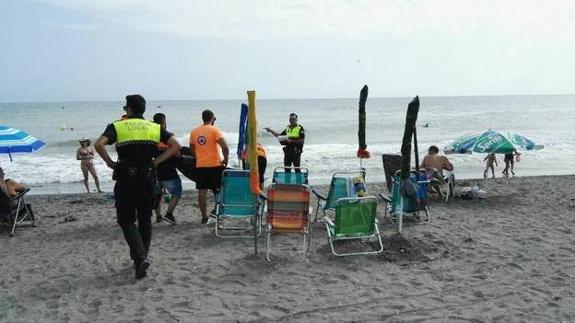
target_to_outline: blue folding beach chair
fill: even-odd
[[[257,240],[261,233],[261,219],[259,210],[261,205],[260,200],[256,194],[252,193],[250,186],[250,172],[243,170],[236,170],[228,169],[223,172],[221,190],[218,202],[216,206],[216,221],[215,232],[216,236],[223,238],[254,238],[254,244],[255,252],[257,255]],[[227,226],[223,225],[231,222],[238,223],[243,223],[243,226]]]
[[[272,182],[276,184],[291,184],[308,185],[309,183],[308,178],[309,172],[307,168],[297,167],[278,167],[274,169],[273,175]],[[292,170],[291,172],[285,172],[286,168]],[[300,170],[300,172],[295,172],[296,169]]]
[[[378,194],[382,199],[387,202],[387,206],[384,217],[389,213],[393,223],[397,223],[398,227],[398,232],[402,233],[403,217],[406,215],[413,215],[416,219],[420,219],[420,213],[424,213],[426,217],[426,223],[431,221],[431,217],[428,208],[428,186],[430,181],[425,178],[425,171],[419,171],[419,177],[415,171],[411,171],[409,181],[415,190],[414,195],[408,196],[402,193],[401,180],[401,171],[397,171],[394,175],[390,195]]]
[[[323,195],[313,188],[312,192],[318,199],[316,207],[316,211],[314,221],[317,221],[319,211],[321,208],[324,218],[326,215],[326,211],[335,209],[338,199],[350,197],[358,197],[356,184],[357,180],[361,178],[361,184],[365,187],[365,170],[363,169],[353,171],[341,171],[335,172],[331,179],[330,188],[327,197]]]

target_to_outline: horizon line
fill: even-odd
[[[450,98],[473,97],[505,97],[516,96],[520,97],[533,96],[531,97],[540,96],[573,96],[574,94],[497,94],[475,95],[429,95],[423,96],[416,94],[415,96],[427,98]],[[103,100],[51,100],[41,101],[37,100],[27,101],[0,101],[0,104],[36,103],[76,103],[99,102],[121,102],[125,99],[119,100],[101,99]],[[261,98],[257,100],[273,101],[274,100],[326,100],[349,99],[357,99],[357,97],[301,97],[299,98]],[[147,102],[162,101],[172,101],[170,102],[179,101],[237,101],[246,100],[248,99],[233,98],[229,99],[146,99]],[[371,99],[394,99],[411,98],[412,96],[376,96]]]

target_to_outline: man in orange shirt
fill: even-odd
[[[198,198],[199,205],[202,217],[201,223],[204,224],[208,222],[207,207],[207,191],[211,189],[216,199],[220,189],[222,173],[228,163],[229,149],[221,131],[213,125],[216,119],[212,110],[204,110],[202,113],[203,124],[193,129],[190,135],[190,147],[196,158],[197,178],[196,183],[196,187],[199,191]]]

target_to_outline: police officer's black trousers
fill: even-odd
[[[125,238],[129,246],[131,259],[137,264],[147,258],[151,240],[152,231],[151,218],[154,202],[154,196],[153,192],[156,179],[153,174],[137,174],[134,176],[127,176],[117,181],[114,188],[114,192],[116,203],[117,221],[121,228]],[[136,227],[136,219],[138,223]]]
[[[300,167],[301,153],[299,150],[290,149],[284,148],[284,166],[287,167],[291,167],[293,164],[293,167]],[[299,169],[295,169],[296,174],[301,172],[301,170]],[[292,171],[288,168],[285,169],[286,173]]]

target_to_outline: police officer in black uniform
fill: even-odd
[[[305,133],[303,127],[298,122],[298,115],[292,112],[289,117],[289,125],[280,133],[277,132],[268,127],[264,129],[276,137],[281,136],[287,136],[287,140],[280,143],[285,146],[283,147],[284,154],[284,166],[289,167],[296,167],[295,172],[297,173],[301,172],[300,168],[301,156],[305,139]],[[286,168],[285,171],[290,172],[291,168]]]
[[[116,182],[114,189],[114,196],[116,201],[117,221],[129,246],[131,258],[134,262],[135,274],[137,280],[145,277],[150,264],[147,258],[151,240],[151,217],[154,204],[154,189],[156,182],[155,168],[161,163],[177,153],[181,147],[175,137],[155,123],[143,119],[146,103],[144,98],[139,95],[127,95],[125,109],[127,117],[109,124],[103,134],[99,137],[94,146],[96,150],[109,167],[113,169]],[[115,144],[119,160],[115,163],[110,157],[105,147],[105,145]],[[165,152],[155,158],[157,154],[157,146],[160,141],[171,146]],[[134,224],[137,219],[138,225]]]

